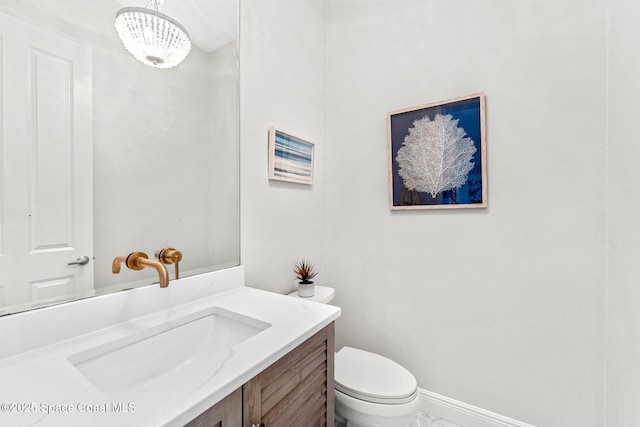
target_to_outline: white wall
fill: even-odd
[[[640,157],[640,145],[638,135],[638,117],[640,113],[640,56],[638,52],[640,33],[637,23],[640,18],[640,4],[632,0],[610,0],[609,77],[609,154],[608,163],[609,179],[607,203],[609,207],[609,255],[607,301],[607,420],[610,427],[634,427],[640,425],[640,357],[640,287],[637,282],[640,275],[640,229],[638,222],[640,215],[640,194],[638,187],[640,180],[640,169],[637,162]]]
[[[209,209],[211,213],[211,256],[217,267],[238,265],[240,253],[239,182],[239,128],[238,124],[239,106],[238,55],[237,43],[235,40],[209,54],[209,66],[211,90],[209,100],[210,148],[209,152],[210,160]]]
[[[635,183],[640,180],[635,124],[640,113],[636,22],[640,16],[640,6],[630,0],[543,1],[337,0],[310,2],[242,0],[242,258],[249,284],[281,292],[290,290],[288,267],[298,256],[311,256],[321,263],[322,282],[334,286],[345,315],[338,321],[338,345],[351,344],[390,356],[414,371],[422,388],[539,426],[636,426],[640,421],[637,355],[640,351],[637,278],[640,237],[637,225],[640,207]],[[386,112],[483,90],[488,99],[489,209],[483,210],[389,212],[387,192]],[[305,188],[266,181],[266,129],[275,124],[320,142],[319,172],[326,175],[326,183]],[[325,45],[323,19],[329,28]],[[329,58],[325,75],[323,56]],[[327,99],[322,93],[326,78]]]
[[[606,19],[605,0],[519,1],[329,0],[328,66],[328,269],[344,314],[337,324],[338,345],[350,344],[391,357],[412,370],[422,388],[538,426],[603,426],[606,169]],[[386,112],[483,91],[487,97],[489,208],[485,210],[393,212],[388,209]]]
[[[115,256],[141,250],[152,258],[155,250],[165,247],[174,247],[183,252],[182,272],[211,264],[210,239],[211,220],[208,188],[210,140],[209,117],[210,86],[207,54],[195,48],[180,66],[165,71],[142,65],[120,46],[115,49],[94,48],[94,199],[95,283],[99,287],[143,280],[148,283],[158,280],[154,270],[134,271],[124,268],[118,276],[111,273],[111,262]]]
[[[326,135],[326,20],[325,1],[255,0],[242,0],[241,5],[240,39],[241,49],[241,260],[246,268],[247,285],[285,293],[294,289],[294,277],[291,269],[295,261],[305,257],[314,262],[321,271],[317,283],[327,280],[328,272],[326,265]],[[267,130],[271,126],[293,133],[315,144],[315,173],[313,186],[267,180]]]

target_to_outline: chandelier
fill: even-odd
[[[115,26],[117,32],[126,49],[137,59],[147,65],[158,68],[170,68],[179,64],[188,54],[191,48],[191,41],[185,28],[178,22],[172,18],[162,13],[160,9],[165,0],[150,0],[146,7],[126,7],[121,9],[116,13]]]

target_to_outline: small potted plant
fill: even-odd
[[[317,276],[318,273],[315,266],[308,261],[304,259],[294,264],[293,270],[298,281],[298,295],[301,297],[310,297],[314,296],[314,285],[312,279]]]

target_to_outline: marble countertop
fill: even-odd
[[[219,401],[297,346],[340,316],[340,308],[246,287],[239,287],[98,330],[8,357],[0,361],[0,424],[15,426],[174,426],[181,426]],[[177,375],[156,379],[129,390],[106,392],[95,387],[68,359],[74,355],[129,335],[134,331],[177,319],[188,313],[200,311],[211,307],[217,307],[247,316],[270,325],[265,329],[237,345],[223,359],[212,361],[215,366],[199,378],[193,379],[197,386],[185,386]]]

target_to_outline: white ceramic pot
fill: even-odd
[[[307,284],[299,283],[298,283],[298,295],[303,298],[312,297],[314,296],[314,286],[316,286],[312,283]]]

